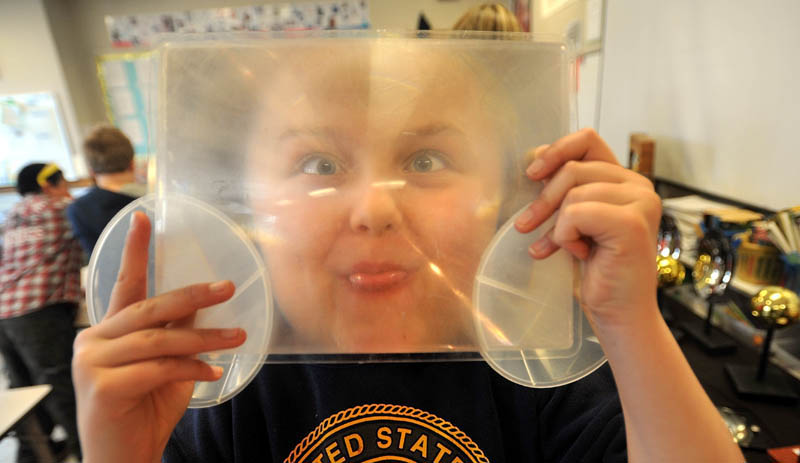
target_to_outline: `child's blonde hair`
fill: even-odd
[[[491,4],[483,4],[470,9],[453,25],[453,30],[485,31],[506,32],[521,32],[520,26],[515,16],[502,4],[493,3]]]

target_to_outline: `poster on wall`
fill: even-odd
[[[365,29],[370,27],[367,0],[339,0],[334,1],[299,3],[287,3],[195,10],[167,13],[145,14],[114,16],[106,16],[105,21],[111,43],[114,48],[145,47],[151,45],[158,34],[171,33],[203,33],[243,31],[265,31],[335,29]]]
[[[155,97],[155,92],[151,91],[149,75],[150,53],[119,53],[99,56],[96,61],[98,77],[102,91],[108,120],[128,136],[134,148],[135,156],[135,172],[140,181],[145,182],[147,174],[147,164],[151,150],[149,141],[148,110],[154,102],[147,99]]]

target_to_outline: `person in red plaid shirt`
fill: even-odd
[[[67,434],[67,448],[73,455],[80,456],[80,446],[78,440],[74,393],[70,370],[75,330],[73,323],[81,293],[80,284],[80,270],[83,258],[82,251],[66,217],[66,209],[71,200],[62,172],[55,164],[30,164],[22,169],[18,175],[17,190],[23,197],[9,212],[2,227],[2,258],[0,262],[0,348],[3,352],[12,388],[36,384],[50,384],[54,388],[44,401],[45,410],[52,420],[63,427]],[[18,461],[33,461],[32,450],[25,440],[21,438]]]

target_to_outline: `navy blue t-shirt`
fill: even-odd
[[[78,239],[85,253],[90,256],[97,240],[105,227],[119,210],[135,199],[135,197],[99,188],[94,186],[84,195],[74,201],[67,209],[67,216],[72,225],[74,233]]]
[[[163,456],[166,462],[222,462],[352,463],[374,461],[444,463],[490,462],[497,463],[565,462],[627,462],[624,426],[620,403],[609,367],[605,365],[587,377],[570,385],[549,389],[529,389],[506,380],[481,361],[368,364],[266,364],[248,387],[228,402],[211,408],[188,410],[174,431]]]

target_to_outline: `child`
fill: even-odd
[[[252,384],[226,404],[186,413],[194,382],[219,380],[222,371],[191,357],[195,354],[242,345],[246,336],[242,329],[213,330],[170,327],[170,323],[233,297],[232,283],[197,284],[146,300],[145,284],[150,226],[145,216],[135,214],[106,319],[79,335],[74,366],[86,461],[196,461],[276,461],[299,462],[402,461],[462,462],[473,461],[738,461],[744,460],[660,317],[655,298],[654,243],[661,203],[646,179],[620,167],[604,142],[593,131],[582,131],[532,151],[527,177],[547,183],[540,195],[517,220],[516,228],[525,234],[559,211],[554,228],[530,247],[531,258],[542,260],[561,248],[584,262],[580,299],[611,364],[568,386],[540,391],[508,383],[482,362],[433,362],[377,364],[265,364]],[[349,43],[347,51],[323,47],[303,53],[274,51],[268,88],[263,93],[247,145],[244,183],[258,182],[263,188],[248,201],[254,218],[270,225],[259,245],[267,262],[276,305],[285,319],[283,346],[313,346],[315,352],[361,353],[418,351],[421,346],[472,346],[468,296],[479,259],[504,215],[500,199],[512,196],[506,177],[515,164],[507,159],[509,115],[491,80],[470,62],[415,44],[378,43],[373,47]]]
[[[124,133],[116,127],[103,125],[94,128],[84,141],[83,146],[85,156],[96,185],[70,205],[67,210],[68,217],[86,255],[90,257],[97,240],[105,227],[116,213],[137,197],[144,193],[143,188],[135,182],[134,163],[134,150],[130,141]]]

